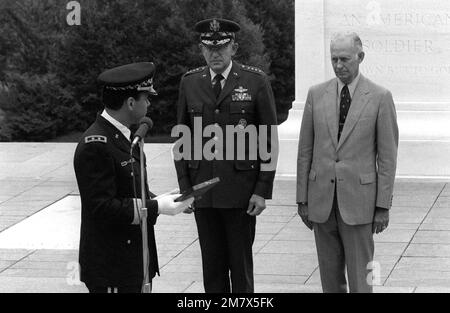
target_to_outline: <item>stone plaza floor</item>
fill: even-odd
[[[77,293],[87,292],[86,286],[78,281],[78,245],[80,210],[79,196],[73,169],[73,155],[76,145],[67,143],[0,143],[0,292],[62,292]],[[450,182],[432,180],[401,180],[396,181],[390,225],[383,234],[375,236],[375,260],[381,276],[374,292],[450,292]],[[254,246],[255,292],[295,293],[300,292],[321,292],[319,272],[313,234],[302,223],[298,216],[295,201],[295,180],[287,178],[277,178],[274,190],[274,199],[268,202],[268,207],[257,220],[257,232]],[[197,232],[193,215],[181,214],[175,217],[160,216],[155,229],[159,255],[161,276],[154,279],[154,293],[175,292],[180,293],[203,292],[201,262]],[[160,144],[146,145],[150,189],[155,193],[167,192],[177,187],[175,172],[170,154],[170,145]]]

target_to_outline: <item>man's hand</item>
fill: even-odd
[[[308,215],[308,208],[307,204],[298,204],[298,213],[302,220],[305,225],[311,230],[313,230],[313,223],[309,220]]]
[[[372,232],[377,234],[382,232],[388,227],[389,221],[389,210],[384,208],[376,207],[375,212],[375,213]]]
[[[195,212],[195,205],[193,202],[188,208],[183,211],[183,213],[188,214],[193,214],[191,213]]]
[[[182,212],[188,208],[193,202],[195,198],[190,198],[182,202],[175,202],[175,199],[181,196],[181,194],[168,194],[170,195],[165,195],[160,197],[157,199],[158,203],[158,213],[161,214],[173,216],[178,214]]]
[[[263,197],[253,194],[249,201],[249,203],[247,213],[248,214],[251,216],[259,216],[266,207],[265,200]]]

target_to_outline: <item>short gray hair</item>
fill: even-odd
[[[349,38],[352,40],[354,47],[358,50],[358,54],[359,53],[363,51],[363,47],[362,42],[359,36],[356,32],[337,32],[332,35],[330,46],[336,41],[339,39],[345,39]]]

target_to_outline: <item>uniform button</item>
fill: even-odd
[[[134,177],[133,172],[130,173],[132,177],[133,175]]]
[[[243,115],[246,111],[244,110],[242,110]]]
[[[127,244],[131,244],[131,240],[129,240],[128,239]]]
[[[332,178],[331,183],[333,183],[334,185],[335,181],[334,178],[333,180]]]
[[[219,108],[218,110],[217,108],[215,111],[215,114],[219,114],[220,112]]]

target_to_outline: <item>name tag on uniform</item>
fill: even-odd
[[[237,101],[252,101],[252,97],[248,92],[247,94],[248,89],[245,89],[241,86],[233,91],[236,93],[232,94],[232,101],[236,102]]]
[[[124,167],[128,165],[129,164],[131,164],[135,162],[136,160],[134,158],[130,159],[131,160],[121,162],[121,166]]]

